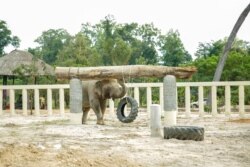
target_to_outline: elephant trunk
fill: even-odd
[[[117,98],[120,98],[126,95],[127,91],[127,88],[123,80],[118,80],[118,83],[121,85],[122,89],[120,96]]]

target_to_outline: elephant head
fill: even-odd
[[[101,80],[97,82],[96,83],[95,87],[97,88],[95,89],[98,96],[103,99],[108,99],[112,98],[113,100],[119,98],[123,97],[127,92],[127,87],[125,85],[123,80],[109,79],[104,79],[106,80]]]

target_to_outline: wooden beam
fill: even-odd
[[[117,79],[128,78],[149,77],[163,78],[164,76],[169,75],[173,75],[177,77],[178,78],[189,78],[197,71],[195,67],[172,67],[164,66],[142,65],[127,65],[125,66],[115,66],[83,67],[56,67],[55,71],[57,79],[65,79],[78,78],[83,80],[98,79],[102,79],[113,78]]]

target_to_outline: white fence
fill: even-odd
[[[224,97],[223,113],[226,115],[230,115],[232,112],[232,106],[231,87],[237,87],[238,91],[238,103],[235,108],[239,111],[236,112],[240,117],[244,117],[246,113],[245,108],[245,87],[250,87],[250,81],[236,81],[234,82],[177,82],[177,91],[181,91],[181,89],[184,89],[183,99],[184,103],[183,107],[179,106],[179,109],[183,108],[183,112],[188,118],[191,114],[195,114],[199,113],[199,116],[204,116],[205,114],[209,114],[215,116],[219,114],[219,109],[217,103],[217,93],[218,87],[222,87],[224,92]],[[54,110],[59,110],[59,114],[63,116],[65,111],[65,90],[69,90],[69,85],[26,85],[4,86],[0,86],[0,115],[6,114],[15,115],[17,111],[15,107],[16,91],[21,91],[22,97],[22,104],[21,113],[24,115],[28,115],[28,92],[32,90],[32,94],[34,101],[33,103],[34,107],[34,115],[38,116],[41,114],[40,109],[40,103],[39,99],[41,90],[46,91],[46,97],[44,97],[46,102],[46,114],[51,116],[54,112],[55,114]],[[156,93],[158,97],[158,103],[163,107],[163,83],[129,83],[126,85],[130,88],[128,93],[133,95],[135,99],[139,102],[142,100],[142,96],[139,90],[146,89],[146,105],[148,112],[150,106],[153,102],[152,101],[152,89],[158,89],[159,93]],[[210,112],[205,112],[203,98],[204,100],[205,88],[207,91],[207,88],[211,88],[212,103]],[[59,108],[53,107],[52,102],[56,100],[52,97],[52,91],[59,93]],[[191,109],[191,95],[193,96],[197,95],[198,103],[198,109]],[[9,109],[3,108],[3,97],[6,97],[6,93],[9,98],[5,103],[9,103]],[[109,105],[112,112],[114,109],[114,102],[110,99]],[[191,93],[192,88],[198,90],[194,93]]]

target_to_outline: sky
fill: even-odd
[[[0,0],[0,20],[4,20],[7,24],[8,28],[12,31],[12,34],[18,36],[21,40],[20,49],[25,50],[29,47],[33,48],[38,45],[34,41],[37,37],[41,36],[42,32],[51,29],[57,29],[61,28],[66,29],[72,36],[81,30],[81,24],[89,22],[93,25],[100,22],[106,15],[113,15],[117,23],[129,23],[136,22],[140,24],[153,23],[155,27],[159,28],[164,35],[171,29],[178,30],[182,41],[186,50],[193,56],[200,42],[204,43],[218,40],[228,36],[241,13],[248,4],[250,0]],[[250,42],[250,13],[238,33],[237,37],[246,41]],[[8,52],[12,50],[12,46],[4,50]]]

